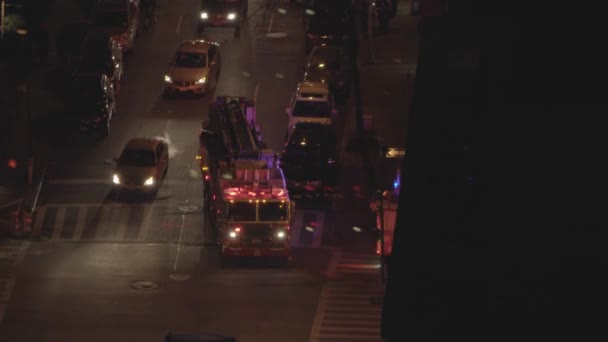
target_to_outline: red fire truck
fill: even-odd
[[[211,221],[216,225],[220,252],[224,257],[261,256],[279,257],[288,260],[290,253],[290,226],[295,205],[290,200],[282,171],[277,165],[276,155],[267,150],[263,150],[260,136],[255,121],[255,108],[252,100],[241,97],[220,96],[210,105],[209,120],[203,123],[203,129],[199,138],[201,145],[199,158],[203,179],[205,183],[205,198]]]
[[[228,167],[219,169],[220,176],[212,185],[211,217],[218,229],[218,245],[223,256],[271,256],[289,258],[290,254],[290,228],[293,206],[289,198],[283,174],[280,168],[241,168]]]

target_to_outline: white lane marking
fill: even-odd
[[[51,239],[54,240],[59,238],[61,234],[64,223],[65,218],[66,208],[65,207],[61,207],[57,209],[57,210],[54,227],[53,226],[53,231]]]
[[[173,269],[173,273],[175,273],[176,272],[179,259],[182,242],[182,238],[184,229],[185,217],[185,213],[181,215],[180,232],[177,247],[174,265]]]
[[[314,316],[313,323],[311,329],[310,335],[309,342],[317,342],[321,334],[320,333],[323,321],[327,301],[326,301],[328,294],[328,288],[327,284],[323,286],[318,302],[318,305]]]
[[[129,218],[130,211],[130,207],[126,206],[122,206],[120,210],[119,215],[119,220],[115,223],[118,227],[117,232],[115,238],[119,240],[123,240],[127,229]]]
[[[121,207],[111,206],[113,207],[108,206],[104,206],[98,209],[99,218],[97,230],[95,233],[95,239],[103,236],[109,228],[108,225],[112,225],[113,221],[110,215],[115,208],[118,208],[119,211]]]
[[[150,227],[152,224],[152,207],[145,207],[144,210],[144,218],[141,222],[141,223],[137,239],[139,241],[143,241],[147,239],[148,233],[150,231]]]
[[[260,82],[256,83],[256,84],[253,97],[254,103],[257,103],[257,99],[259,91],[260,84],[258,83]]]
[[[88,208],[86,207],[80,207],[78,213],[74,235],[73,234],[72,240],[77,241],[81,240],[82,235],[85,227]]]
[[[180,29],[183,16],[180,15],[178,19],[176,29],[176,33],[179,33]]]
[[[267,33],[270,32],[271,32],[274,16],[274,13],[271,13],[270,19],[269,20],[269,24],[267,29]]]
[[[46,207],[42,206],[38,206],[35,212],[34,224],[33,229],[32,236],[36,237],[40,236],[46,212]]]

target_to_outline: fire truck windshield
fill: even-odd
[[[256,221],[256,203],[242,202],[232,202],[228,203],[227,214],[227,219],[230,221]]]
[[[288,214],[288,207],[287,203],[275,202],[269,202],[265,203],[259,203],[259,221],[283,221],[287,220]]]

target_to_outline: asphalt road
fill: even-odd
[[[284,109],[302,76],[305,59],[303,12],[288,1],[275,1],[270,12],[262,10],[263,0],[250,0],[248,25],[236,40],[231,29],[209,28],[201,37],[195,32],[199,1],[161,1],[155,31],[142,33],[136,42],[135,51],[125,58],[125,72],[110,135],[101,141],[75,136],[60,124],[63,96],[56,91],[62,75],[51,69],[31,92],[36,135],[35,148],[46,156],[48,181],[41,194],[40,206],[34,218],[34,234],[40,241],[10,247],[2,273],[5,279],[0,306],[3,315],[0,340],[39,341],[65,341],[84,339],[91,341],[135,341],[158,340],[168,332],[209,332],[237,336],[239,341],[307,341],[331,337],[351,341],[354,335],[376,341],[379,334],[379,309],[369,305],[368,296],[378,291],[375,283],[349,279],[350,293],[339,280],[362,272],[374,278],[376,265],[365,256],[373,253],[373,239],[352,231],[354,225],[373,225],[366,213],[367,203],[358,198],[360,171],[344,178],[341,196],[334,201],[333,210],[325,211],[299,206],[293,233],[294,256],[290,268],[278,268],[266,262],[221,268],[215,251],[213,232],[202,210],[202,185],[195,160],[201,121],[207,117],[208,102],[218,95],[237,95],[255,98],[263,139],[272,150],[281,151],[287,119]],[[406,121],[404,102],[407,85],[403,80],[415,61],[415,38],[403,13],[394,20],[395,29],[376,41],[376,64],[362,64],[363,96],[366,113],[375,116],[375,128],[390,145],[404,145],[405,135],[389,114]],[[157,198],[149,201],[119,201],[109,196],[113,157],[117,157],[127,140],[137,136],[162,137],[170,143],[169,171]],[[221,43],[222,69],[217,88],[202,98],[162,98],[163,74],[178,42],[199,37]],[[78,19],[77,1],[55,0],[62,17],[54,23]],[[344,142],[354,133],[352,102],[340,107],[346,122]],[[323,333],[323,311],[336,315],[330,332]],[[343,302],[333,303],[324,295],[339,287]],[[350,251],[349,261],[341,262],[333,252],[339,247]],[[130,283],[140,280],[155,288],[134,289]],[[344,296],[361,300],[355,303],[344,302]],[[283,38],[269,38],[266,33],[274,33]]]

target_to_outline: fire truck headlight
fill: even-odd
[[[144,185],[149,186],[154,185],[154,177],[149,177],[144,183]]]
[[[236,13],[230,13],[227,15],[227,19],[230,20],[235,20],[236,18]]]
[[[206,12],[201,12],[200,16],[202,20],[203,19],[208,19],[208,13]]]
[[[278,234],[276,234],[279,239],[284,239],[286,236],[285,232],[281,230],[276,233]]]
[[[231,231],[229,234],[229,237],[233,239],[235,239],[237,237],[237,233],[235,231]]]

